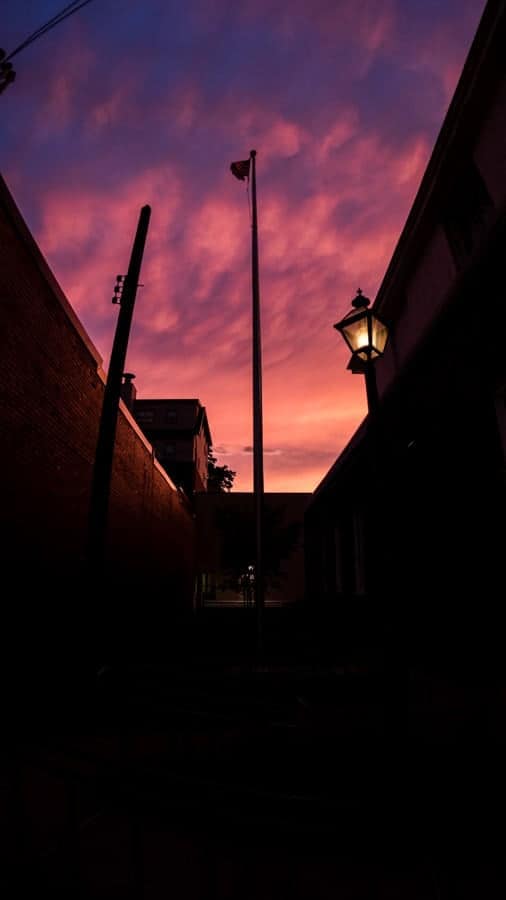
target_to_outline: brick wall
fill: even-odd
[[[1,553],[5,571],[14,576],[17,591],[37,573],[52,577],[56,586],[64,573],[69,600],[80,585],[74,575],[84,573],[84,555],[91,476],[104,388],[101,359],[51,273],[12,200],[4,183],[0,178],[0,489]],[[151,448],[124,406],[119,416],[111,496],[109,554],[115,576],[125,583],[138,579],[148,592],[154,585],[167,587],[166,603],[191,602],[193,579],[193,516],[178,491],[153,457]]]

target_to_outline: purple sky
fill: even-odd
[[[38,243],[107,365],[118,309],[110,303],[116,274],[126,271],[140,206],[151,203],[152,216],[126,367],[135,374],[139,397],[198,397],[207,409],[217,457],[237,471],[236,489],[252,489],[250,228],[245,186],[230,174],[229,165],[256,148],[260,237],[260,279],[263,329],[265,482],[267,490],[312,491],[364,417],[366,401],[363,380],[346,371],[348,353],[332,326],[346,311],[358,285],[373,299],[412,203],[485,5],[484,0],[267,0],[168,2],[164,0],[96,0],[16,57],[17,80],[0,98],[2,129],[0,168]],[[64,5],[63,0],[3,0],[2,43],[8,52]]]

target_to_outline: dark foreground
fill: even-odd
[[[1,772],[2,895],[6,897],[160,898],[277,898],[503,898],[506,887],[504,816],[505,687],[497,669],[423,664],[422,655],[401,653],[392,636],[371,628],[366,641],[360,628],[345,636],[336,622],[317,629],[314,622],[278,611],[265,618],[263,656],[257,657],[254,611],[236,611],[227,617],[214,610],[196,620],[157,628],[157,664],[136,660],[129,633],[121,654],[118,642],[108,659],[99,640],[86,653],[76,634],[75,653],[63,652],[57,640],[44,642],[51,653],[37,653],[33,632],[24,656],[3,665],[4,731]]]

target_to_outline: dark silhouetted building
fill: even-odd
[[[506,40],[506,4],[488,3],[414,202],[375,301],[375,310],[390,326],[389,345],[376,366],[380,408],[374,442],[365,421],[315,491],[306,516],[308,585],[314,604],[335,605],[357,595],[371,599],[397,622],[412,621],[412,635],[429,648],[437,641],[461,655],[485,652],[500,618],[504,599],[506,410],[504,251],[506,232],[506,82],[504,59]]]
[[[245,606],[253,604],[253,591],[248,591],[249,571],[254,575],[255,547],[255,499],[253,493],[237,492],[199,494],[195,499],[197,537],[196,550],[196,606]],[[304,513],[311,495],[307,493],[280,493],[265,493],[263,531],[264,536],[265,600],[266,606],[301,606],[304,600],[304,537],[303,533]]]
[[[208,464],[208,452],[212,442],[205,408],[198,399],[154,399],[138,400],[134,398],[133,407],[133,414],[137,422],[154,448],[157,459],[178,487],[182,487],[188,497],[207,490]]]

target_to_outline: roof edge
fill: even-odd
[[[477,79],[486,77],[485,68],[480,66],[480,62],[487,59],[490,45],[493,41],[497,30],[506,15],[506,0],[488,0],[483,12],[462,69],[461,74],[441,126],[413,202],[380,285],[373,305],[376,310],[382,311],[396,287],[396,283],[401,276],[405,262],[416,240],[416,233],[423,221],[425,213],[439,187],[439,178],[462,122],[462,117]]]
[[[4,208],[15,230],[21,238],[24,245],[51,291],[60,304],[65,314],[70,321],[88,351],[96,363],[98,369],[102,368],[103,359],[64,293],[22,215],[4,179],[0,173],[0,203]]]

